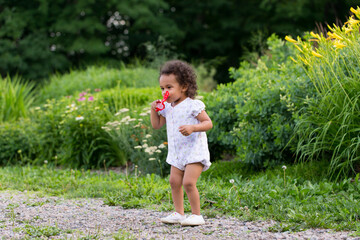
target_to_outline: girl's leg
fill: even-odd
[[[203,169],[203,165],[200,163],[192,163],[194,164],[190,164],[186,165],[184,173],[183,181],[183,185],[189,200],[191,206],[192,214],[200,215],[200,199],[198,190],[196,186],[197,181]]]
[[[172,193],[172,197],[175,208],[175,211],[183,215],[184,215],[184,207],[183,202],[184,196],[183,192],[182,185],[184,174],[184,172],[173,166],[171,166],[170,177],[169,181],[170,183]]]

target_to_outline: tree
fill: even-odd
[[[135,55],[140,44],[147,41],[153,41],[161,35],[177,38],[181,34],[174,22],[163,15],[161,9],[168,9],[168,4],[162,0],[150,0],[146,1],[134,0],[122,1],[110,0],[106,1],[84,0],[36,0],[32,1],[20,0],[16,1],[8,0],[0,0],[0,72],[3,76],[9,73],[10,75],[19,74],[26,78],[33,79],[41,79],[56,71],[63,71],[78,64],[110,59],[121,60]]]

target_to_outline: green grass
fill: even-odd
[[[198,186],[201,197],[201,206],[203,213],[209,217],[228,215],[237,217],[245,221],[273,219],[280,223],[269,230],[274,231],[297,231],[308,228],[328,228],[336,230],[360,230],[360,211],[359,207],[360,191],[360,184],[357,177],[355,180],[348,179],[337,183],[326,180],[327,166],[323,163],[314,163],[290,166],[284,171],[281,166],[261,173],[254,173],[243,164],[236,162],[215,162],[211,169],[203,173],[198,182]],[[169,211],[173,209],[168,178],[161,178],[156,175],[137,176],[133,175],[129,176],[112,172],[96,172],[66,169],[54,169],[47,167],[31,167],[5,167],[0,170],[0,190],[14,189],[18,190],[39,191],[45,194],[74,198],[78,197],[93,198],[103,198],[107,205],[117,205],[127,208],[140,208],[159,209],[163,211]],[[185,200],[185,211],[190,211],[189,201]],[[229,182],[233,179],[234,183]]]
[[[58,99],[62,97],[77,94],[82,91],[93,92],[97,89],[105,90],[106,89],[110,89],[118,86],[122,88],[136,88],[153,87],[158,86],[158,70],[154,69],[138,67],[132,68],[120,67],[119,69],[111,68],[104,66],[90,66],[83,70],[72,70],[67,74],[59,75],[53,75],[42,87],[38,89],[36,104],[45,103],[47,99],[51,99],[53,98]]]
[[[33,90],[35,86],[33,83],[24,81],[16,76],[11,79],[10,77],[2,78],[0,76],[0,123],[8,121],[15,121],[21,118],[25,118],[28,116],[28,112],[29,108],[35,99]]]

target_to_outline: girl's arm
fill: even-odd
[[[213,126],[212,122],[210,118],[207,113],[203,110],[196,118],[201,122],[199,124],[189,125],[183,125],[179,127],[179,131],[185,136],[187,136],[191,134],[193,132],[204,132],[210,130]]]
[[[162,116],[157,113],[155,109],[156,107],[156,101],[153,101],[151,105],[151,112],[150,116],[151,124],[154,129],[159,129],[166,123],[166,119]]]

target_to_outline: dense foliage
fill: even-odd
[[[359,33],[360,23],[360,8],[350,8],[355,15],[350,17],[348,21],[342,26],[329,27],[329,32],[327,32],[327,37],[321,34],[311,33],[311,37],[308,41],[299,39],[295,40],[289,37],[288,40],[294,43],[295,47],[300,51],[296,58],[299,66],[303,66],[306,72],[314,86],[319,97],[308,101],[309,109],[302,115],[295,131],[298,138],[298,152],[302,160],[306,160],[327,159],[331,164],[331,173],[338,178],[342,176],[359,172],[360,168],[360,161],[359,150],[360,142],[359,137],[360,131],[359,127],[360,117],[360,90],[359,75],[360,63],[359,59],[360,53]]]
[[[294,151],[294,146],[287,145],[293,133],[295,122],[300,110],[303,106],[303,98],[312,95],[312,86],[303,69],[290,60],[289,56],[294,55],[294,50],[274,35],[267,40],[271,52],[260,58],[255,66],[251,66],[248,62],[243,62],[238,70],[233,68],[230,72],[235,81],[229,84],[219,86],[218,90],[209,95],[207,99],[207,108],[214,123],[214,128],[209,134],[210,148],[215,159],[222,154],[234,154],[238,159],[250,164],[257,168],[265,167],[282,162],[295,162]]]
[[[359,165],[358,154],[358,79],[359,60],[358,31],[360,22],[352,16],[343,27],[329,27],[328,37],[313,33],[304,36],[306,40],[285,38],[294,44],[286,43],[275,35],[268,37],[266,53],[256,61],[243,61],[238,68],[230,68],[230,75],[235,82],[221,85],[214,91],[201,94],[214,125],[208,136],[212,160],[232,158],[242,161],[257,169],[262,169],[281,163],[294,163],[299,156],[301,160],[327,160],[331,166],[331,173],[338,173],[341,178],[357,173]],[[128,165],[134,170],[166,175],[169,169],[166,163],[166,139],[165,128],[159,131],[150,128],[148,107],[151,101],[160,97],[156,70],[141,67],[127,68],[123,66],[119,69],[93,66],[81,71],[77,70],[64,75],[56,75],[43,85],[38,86],[39,95],[32,95],[32,86],[17,81],[1,80],[0,110],[5,123],[0,126],[3,137],[0,162],[4,165],[10,163],[41,163],[45,161],[55,165],[90,168]],[[198,85],[204,88],[212,85],[213,72],[207,72],[202,65],[196,69],[200,77]],[[360,10],[351,8],[353,13],[360,16]]]
[[[36,79],[45,78],[56,71],[62,72],[80,65],[95,62],[107,62],[111,60],[128,62],[135,57],[145,57],[149,50],[146,46],[158,46],[159,41],[165,40],[170,44],[161,44],[167,50],[171,49],[188,60],[211,60],[212,64],[219,65],[217,79],[220,83],[229,81],[227,71],[229,66],[236,66],[245,46],[252,35],[257,39],[255,45],[261,46],[268,35],[273,32],[283,36],[287,34],[299,34],[305,30],[313,29],[316,23],[342,21],[350,7],[360,3],[360,1],[322,0],[314,1],[310,0],[280,1],[259,0],[255,1],[235,0],[224,1],[220,0],[198,1],[149,0],[145,1],[126,0],[118,1],[113,0],[103,1],[73,0],[69,1],[57,0],[25,1],[0,0],[0,74],[4,77],[8,72],[11,76],[18,73],[26,79]]]

